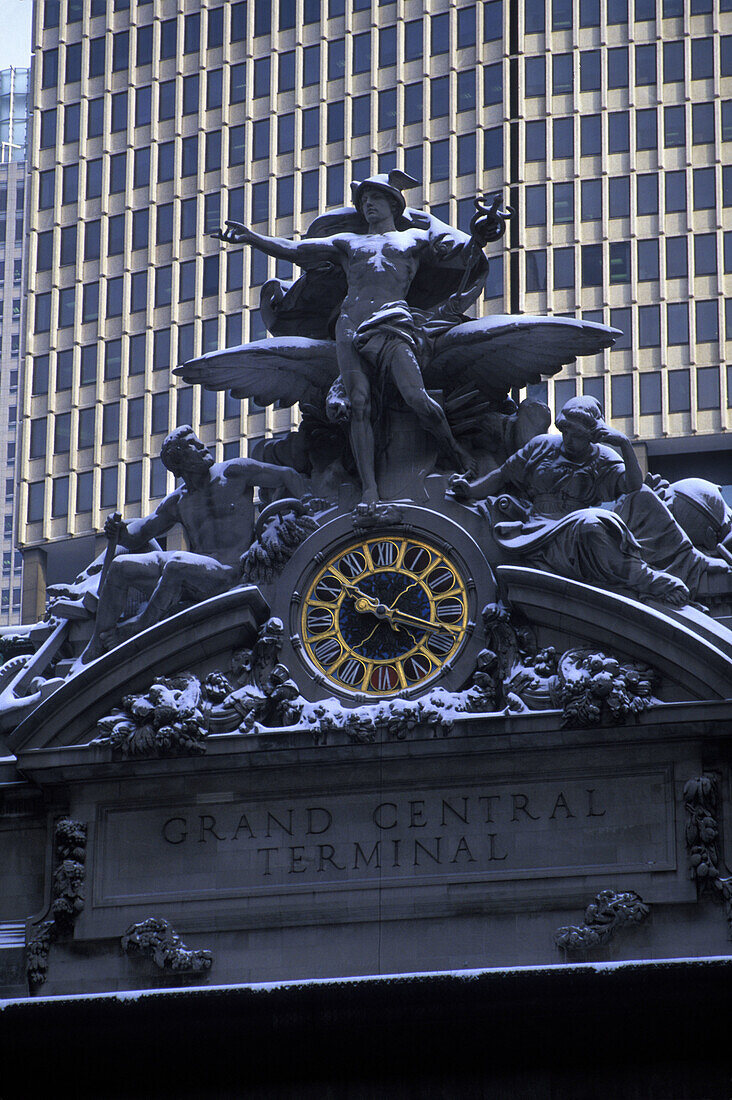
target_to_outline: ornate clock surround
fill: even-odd
[[[477,654],[484,642],[480,611],[497,597],[495,578],[486,557],[474,539],[453,521],[429,508],[399,503],[383,507],[382,518],[338,514],[303,542],[284,569],[272,599],[273,610],[286,624],[283,658],[305,696],[316,700],[334,695],[353,705],[398,696],[412,699],[437,686],[458,691],[474,667]],[[333,622],[321,633],[330,646],[316,651],[319,641],[317,633],[308,630],[308,615],[328,611],[328,600],[319,600],[314,594],[324,576],[344,578],[330,600],[331,611],[341,609],[347,600],[347,616],[330,615]],[[418,610],[420,620],[439,621],[434,611],[438,603],[447,606],[450,621],[444,630],[423,632],[408,619]],[[379,634],[387,654],[352,650],[361,620],[368,629],[362,636]],[[431,593],[426,579],[436,568],[451,572],[455,581],[444,590]],[[387,543],[398,549],[394,562],[370,553],[368,548]],[[410,587],[406,622],[389,621],[405,609],[400,596]],[[330,568],[350,555],[352,577]],[[350,661],[350,684],[333,671]],[[431,555],[425,569],[420,569],[423,559],[416,560],[420,549]],[[452,634],[456,640],[447,652],[443,635]],[[334,621],[345,618],[351,627]],[[386,603],[384,586],[392,596]],[[360,659],[364,671],[355,668]]]

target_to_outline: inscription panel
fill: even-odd
[[[153,901],[200,900],[438,884],[571,876],[597,873],[666,871],[675,869],[674,810],[669,768],[627,774],[452,785],[437,789],[362,791],[330,796],[229,798],[184,804],[107,805],[99,808],[95,845],[94,904],[100,906]]]

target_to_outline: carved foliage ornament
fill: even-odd
[[[729,935],[732,940],[732,877],[720,874],[723,867],[719,849],[719,827],[717,819],[718,797],[718,781],[715,775],[703,775],[692,779],[685,784],[683,792],[686,814],[686,842],[689,855],[690,875],[697,887],[698,896],[709,893],[723,902]]]
[[[151,917],[128,928],[121,938],[121,945],[124,953],[130,955],[140,955],[152,959],[156,966],[162,970],[178,972],[201,973],[209,970],[214,962],[211,950],[195,950],[187,948],[167,920]]]
[[[26,968],[29,984],[33,987],[41,984],[46,980],[50,947],[58,939],[71,937],[74,922],[83,909],[85,900],[84,885],[87,826],[67,817],[56,822],[54,838],[55,853],[57,864],[53,878],[51,911],[53,919],[42,923],[33,939],[29,941],[26,951]]]
[[[261,629],[254,647],[234,653],[228,674],[216,670],[201,679],[191,672],[155,679],[146,692],[124,696],[121,708],[97,722],[102,736],[94,743],[108,745],[124,757],[205,753],[208,734],[299,726],[310,731],[316,743],[324,743],[330,733],[341,732],[356,743],[374,742],[380,733],[403,740],[417,726],[432,726],[436,734],[448,734],[458,714],[537,711],[562,708],[564,726],[582,726],[626,722],[657,702],[653,695],[655,675],[648,666],[622,661],[598,651],[576,648],[560,653],[552,647],[539,647],[530,627],[502,603],[488,605],[483,612],[487,645],[478,655],[474,673],[462,692],[449,692],[437,686],[414,701],[394,696],[356,707],[344,707],[335,697],[312,704],[304,698],[280,659],[284,630],[281,620],[272,617]],[[325,606],[316,608],[317,614],[330,614]]]
[[[585,912],[585,923],[581,925],[561,927],[555,932],[554,939],[557,946],[568,953],[581,953],[606,946],[620,928],[629,924],[639,924],[649,916],[649,907],[634,891],[620,892],[607,889],[600,892],[588,906]]]

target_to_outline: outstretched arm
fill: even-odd
[[[249,487],[255,486],[285,491],[291,496],[298,498],[302,496],[305,490],[305,484],[301,475],[294,469],[286,466],[282,467],[252,459],[241,459],[232,463],[227,469],[228,476],[235,476],[241,478],[244,486]]]
[[[218,231],[210,235],[215,239],[234,244],[249,244],[268,255],[293,262],[303,267],[312,266],[326,261],[337,262],[343,255],[336,238],[316,238],[293,241],[288,239],[263,235],[235,221],[226,221],[227,229]]]

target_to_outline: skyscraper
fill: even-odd
[[[15,478],[18,388],[24,306],[22,292],[25,195],[27,101],[29,69],[11,68],[0,72],[0,462],[3,470],[4,502],[0,540],[2,571],[0,579],[0,626],[19,621],[21,608],[21,583],[22,559],[14,547]]]
[[[225,250],[207,235],[228,217],[286,235],[302,232],[319,210],[347,202],[349,180],[398,165],[423,182],[408,199],[467,229],[475,193],[501,190],[517,211],[504,248],[497,246],[482,311],[566,313],[616,325],[625,334],[612,351],[572,366],[535,392],[555,407],[576,391],[599,397],[614,425],[647,446],[651,467],[675,474],[678,450],[725,444],[731,402],[722,341],[732,330],[732,315],[723,309],[723,279],[732,271],[732,237],[722,229],[725,204],[732,204],[732,168],[723,164],[724,141],[732,138],[732,67],[729,0],[493,0],[481,3],[356,0],[269,0],[187,3],[183,13],[172,0],[48,0],[35,5],[27,343],[18,531],[26,560],[26,619],[42,612],[44,583],[70,574],[87,556],[106,513],[118,506],[127,515],[148,511],[171,485],[157,457],[163,436],[175,422],[192,422],[221,459],[290,427],[290,412],[257,407],[171,383],[170,367],[205,350],[265,335],[257,307],[260,287],[270,275],[289,276],[288,266],[239,249]]]

